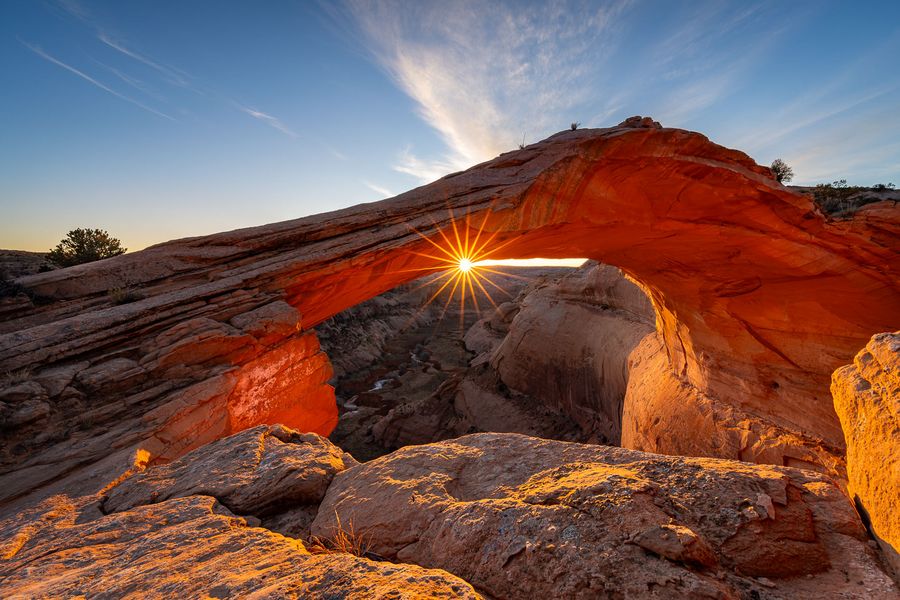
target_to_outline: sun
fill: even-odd
[[[513,241],[495,245],[494,240],[499,231],[482,240],[482,235],[489,213],[486,213],[474,236],[470,236],[471,229],[468,214],[460,227],[450,209],[450,225],[444,228],[436,227],[436,235],[426,236],[414,228],[409,228],[436,249],[438,254],[412,252],[418,256],[428,258],[432,265],[409,270],[418,271],[437,272],[434,276],[418,287],[423,287],[440,283],[437,289],[426,302],[425,306],[429,305],[445,290],[449,289],[441,315],[442,320],[452,299],[458,295],[460,303],[460,324],[464,322],[465,309],[468,301],[479,313],[478,290],[496,309],[497,305],[485,286],[489,286],[510,297],[509,293],[489,278],[488,273],[519,279],[523,278],[491,268],[484,263],[490,259],[490,254],[497,251]]]

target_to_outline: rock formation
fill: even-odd
[[[549,598],[800,598],[890,598],[900,593],[882,566],[850,501],[828,477],[794,469],[710,459],[668,457],[610,447],[542,440],[514,434],[479,434],[431,445],[409,447],[366,464],[358,464],[325,439],[278,426],[259,426],[201,447],[172,462],[109,483],[102,492],[85,496],[57,495],[0,522],[0,574],[5,598],[100,596],[298,598],[492,598],[503,600],[539,595]],[[343,535],[353,543],[322,551]]]
[[[720,460],[666,457],[610,447],[542,440],[514,434],[477,434],[446,442],[404,448],[382,458],[339,472],[331,483],[311,528],[312,535],[333,536],[338,523],[350,524],[370,541],[372,551],[389,559],[450,571],[494,598],[748,598],[891,597],[899,591],[882,569],[851,503],[827,477],[805,471]]]
[[[311,554],[302,540],[272,532],[265,519],[280,510],[284,514],[315,510],[335,472],[345,468],[346,455],[316,435],[297,433],[278,426],[256,428],[206,446],[173,463],[112,484],[107,494],[82,497],[55,496],[0,523],[0,573],[4,598],[117,597],[129,596],[161,599],[198,597],[241,598],[348,598],[364,600],[375,598],[481,598],[470,585],[446,572],[377,562],[344,553]]]
[[[874,535],[892,566],[896,575],[900,579],[900,466],[900,332],[876,334],[861,352],[857,354],[853,363],[837,370],[833,375],[832,388],[835,408],[841,420],[847,445],[847,469],[850,493],[854,496]]]
[[[828,391],[831,370],[846,362],[873,333],[894,329],[900,306],[897,252],[900,216],[891,202],[867,204],[847,219],[826,219],[807,198],[783,187],[745,154],[713,144],[704,136],[636,118],[609,129],[568,131],[388,200],[288,222],[175,241],[111,259],[18,279],[30,296],[0,323],[0,372],[9,373],[0,392],[3,421],[2,498],[48,495],[58,485],[84,487],[137,467],[138,463],[170,460],[200,444],[256,424],[280,421],[303,430],[327,433],[337,422],[328,364],[310,328],[337,312],[411,279],[434,262],[425,255],[432,246],[413,229],[433,239],[456,218],[464,236],[482,232],[493,258],[586,256],[619,267],[643,286],[654,304],[664,371],[658,384],[643,378],[650,391],[676,384],[709,401],[721,417],[713,427],[740,429],[730,418],[753,419],[764,438],[770,427],[832,450],[837,462],[844,442]],[[689,428],[667,428],[667,447],[692,447],[699,454],[720,455],[723,448]],[[768,460],[766,453],[748,453],[747,458]]]

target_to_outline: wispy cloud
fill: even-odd
[[[142,103],[113,89],[87,74],[47,53],[40,47],[20,40],[20,42],[40,57],[68,71],[99,88],[120,99],[130,103],[146,111],[169,120],[176,121],[174,118]]]
[[[361,182],[367,187],[380,195],[384,198],[389,198],[395,196],[396,194],[390,190],[386,188],[370,182],[368,181]]]
[[[185,72],[170,66],[163,65],[149,58],[144,55],[130,49],[121,42],[114,39],[106,33],[100,32],[97,36],[98,39],[109,47],[153,69],[163,75],[169,83],[183,87],[190,87],[190,78]]]
[[[377,62],[416,103],[419,115],[438,132],[448,148],[446,154],[436,159],[423,159],[405,151],[395,168],[423,180],[482,161],[515,147],[524,131],[539,133],[552,130],[574,118],[570,110],[587,99],[592,62],[602,60],[617,32],[613,24],[629,3],[621,0],[600,8],[581,3],[576,11],[560,3],[532,6],[474,2],[401,4],[388,0],[377,2],[350,0],[346,6],[355,24],[362,31]]]
[[[298,135],[277,118],[271,115],[258,110],[237,104],[239,110],[252,117],[278,130],[292,138],[297,138]]]

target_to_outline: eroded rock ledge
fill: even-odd
[[[259,423],[281,421],[304,430],[328,432],[336,417],[327,364],[309,328],[345,308],[409,280],[432,263],[420,254],[431,248],[410,227],[432,237],[452,219],[446,208],[470,217],[469,234],[481,226],[500,248],[493,258],[584,256],[620,267],[647,290],[654,306],[668,377],[727,408],[842,452],[843,438],[828,391],[831,371],[849,360],[873,333],[895,329],[900,307],[899,214],[892,202],[868,204],[848,219],[832,220],[819,213],[808,198],[782,187],[745,154],[716,145],[700,134],[661,127],[649,119],[630,119],[614,128],[568,131],[388,200],[287,222],[171,242],[96,263],[17,279],[32,294],[4,304],[0,326],[0,372],[11,374],[0,390],[0,417],[4,426],[0,500],[52,493],[54,484],[87,486],[95,467],[99,478],[133,469],[138,462],[170,460],[197,445]],[[671,429],[669,444],[716,456],[721,450],[684,429]],[[132,302],[116,305],[119,289],[130,289]],[[748,459],[769,461],[768,454],[748,452]]]
[[[307,598],[480,598],[479,593],[500,600],[533,596],[577,598],[749,598],[894,597],[899,591],[884,571],[850,502],[827,477],[794,469],[718,460],[669,457],[616,448],[542,440],[516,434],[477,434],[442,443],[407,448],[366,464],[357,464],[323,438],[276,426],[257,427],[193,451],[176,461],[110,484],[104,493],[83,497],[57,496],[0,523],[0,574],[5,598],[132,594],[150,598],[190,597]],[[342,532],[352,528],[369,546],[371,559],[340,552],[310,554],[309,534],[333,538],[339,519]],[[311,513],[312,525],[295,520],[284,535],[272,531],[286,523],[281,514]]]

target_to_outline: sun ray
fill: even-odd
[[[453,215],[452,208],[450,211],[451,224],[454,234],[457,243],[455,247],[458,250],[462,250],[462,243],[460,238],[458,229],[456,225],[456,220]]]
[[[437,266],[425,267],[412,268],[408,269],[403,269],[392,271],[398,273],[411,272],[428,271],[445,270],[454,268],[454,264],[449,262],[446,264]]]
[[[480,309],[474,289],[471,281],[475,278],[475,274],[471,272],[466,272],[467,280],[476,313],[480,315]]]
[[[436,283],[446,277],[450,277],[456,273],[451,269],[446,269],[444,273],[440,274],[429,280],[411,289],[411,291],[416,291],[420,289]]]
[[[530,279],[505,272],[480,263],[491,259],[500,250],[520,240],[520,236],[514,236],[500,243],[495,242],[502,231],[486,232],[486,227],[490,218],[492,207],[487,208],[476,228],[471,208],[467,208],[463,217],[457,218],[448,206],[450,220],[440,225],[432,219],[428,235],[409,225],[409,229],[436,249],[435,253],[409,250],[410,254],[421,258],[414,262],[421,264],[423,258],[432,263],[400,270],[399,272],[413,272],[425,274],[422,283],[412,289],[416,290],[433,285],[438,288],[432,293],[422,307],[426,308],[438,299],[442,294],[446,294],[438,321],[443,320],[452,302],[458,301],[460,327],[464,327],[466,310],[470,304],[480,318],[482,308],[478,297],[481,293],[496,310],[498,305],[488,288],[492,288],[512,299],[511,294],[491,278],[489,274],[526,281]]]
[[[472,246],[473,251],[469,255],[474,257],[478,255],[478,251],[473,250],[478,247],[478,242],[485,226],[490,212],[486,211],[475,237]]]
[[[473,278],[476,284],[481,290],[485,295],[488,300],[495,309],[499,308],[488,291],[484,287],[481,282],[482,276],[476,273]]]
[[[447,299],[444,306],[440,316],[440,320],[444,320],[443,319],[449,306],[449,304],[452,299],[459,282],[460,276],[461,278],[461,273],[458,272],[452,281],[456,282],[448,295]]]
[[[484,281],[485,281],[506,295],[511,298],[513,298],[512,294],[495,283],[488,277],[487,276],[483,276]]]
[[[458,260],[458,257],[454,255],[449,251],[445,248],[435,242],[430,238],[424,235],[414,228],[410,227],[411,230],[415,232],[418,236],[422,238],[442,252],[446,254],[453,260]],[[448,243],[448,246],[452,246],[446,238],[443,233],[441,229],[437,230]]]
[[[440,293],[444,289],[453,281],[457,280],[461,274],[455,273],[453,279],[448,279],[429,299],[426,303],[426,305],[430,304]],[[454,284],[454,287],[451,291],[450,297],[451,297],[456,288],[456,284]]]

